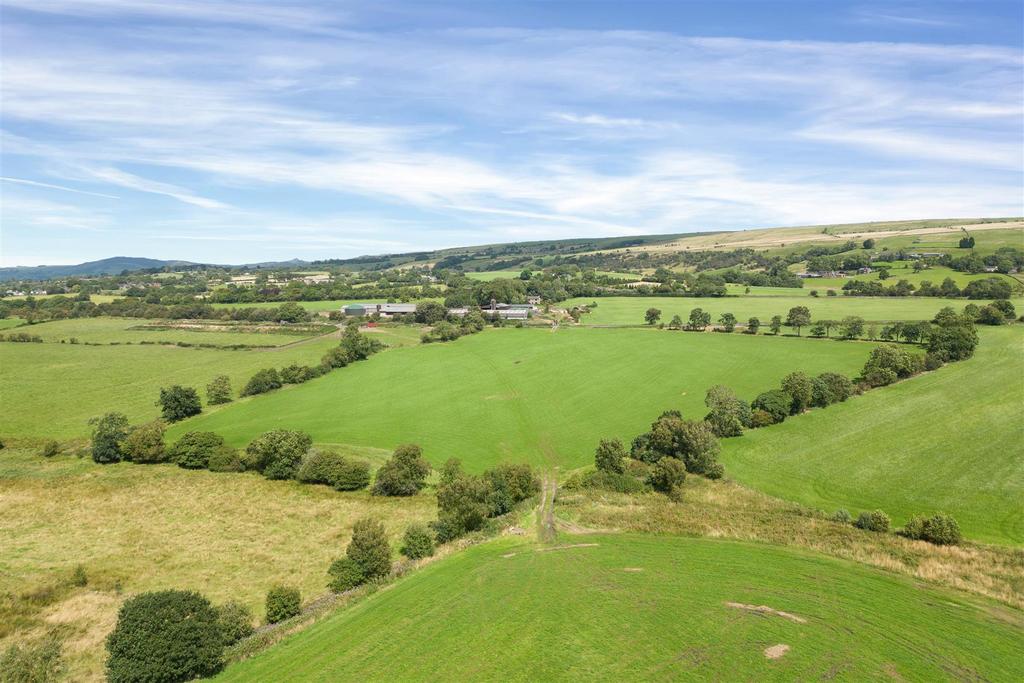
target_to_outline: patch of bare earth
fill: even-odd
[[[774,660],[782,657],[790,650],[790,646],[785,644],[777,644],[764,649],[764,656],[768,659]]]
[[[759,606],[732,602],[725,602],[726,606],[732,608],[764,615],[769,615],[781,617],[797,623],[806,623],[806,619],[797,615],[776,609],[763,605]]]

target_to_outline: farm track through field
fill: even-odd
[[[261,349],[265,351],[275,352],[287,349],[291,349],[323,339],[328,338],[336,338],[340,339],[342,330],[339,324],[333,331],[320,335],[305,338],[297,341],[267,349]]]

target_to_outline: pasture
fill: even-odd
[[[674,332],[650,329],[630,330],[509,328],[489,330],[451,342],[398,349],[288,390],[243,401],[178,424],[168,432],[171,438],[193,429],[216,431],[237,446],[272,428],[302,429],[317,441],[391,448],[403,442],[417,442],[435,465],[455,456],[477,471],[500,462],[526,461],[537,465],[575,467],[589,463],[600,438],[619,437],[627,443],[666,409],[681,409],[687,417],[700,418],[707,412],[703,402],[708,387],[725,382],[747,399],[776,385],[783,376],[795,370],[817,373],[828,370],[855,376],[868,356],[870,343]]]
[[[309,325],[291,327],[268,324],[250,324],[242,325],[220,324],[216,321],[159,321],[118,317],[114,318],[76,318],[38,323],[20,330],[42,337],[45,342],[66,342],[73,338],[82,343],[111,344],[166,343],[213,344],[219,346],[239,345],[264,346],[282,346],[333,331],[333,327],[323,330],[315,330]]]
[[[881,508],[902,524],[912,514],[942,511],[954,514],[968,537],[991,542],[1021,544],[1024,540],[1024,391],[1024,329],[1016,326],[980,329],[980,344],[973,358],[852,399],[847,402],[788,419],[785,423],[723,441],[723,459],[729,476],[772,495],[825,509],[847,508],[852,512]]]
[[[895,262],[890,265],[882,265],[874,264],[872,273],[851,276],[843,278],[809,278],[805,280],[804,289],[808,291],[812,289],[835,289],[841,291],[842,286],[849,281],[879,281],[883,286],[890,287],[903,278],[917,287],[924,281],[928,281],[935,285],[940,285],[945,278],[951,278],[961,289],[974,280],[996,278],[1004,281],[1017,291],[1024,288],[1022,281],[1010,276],[997,273],[966,273],[939,266],[915,272],[909,262]],[[889,271],[890,276],[886,281],[879,280],[878,270],[883,267]],[[802,266],[797,271],[802,271]]]
[[[520,539],[506,538],[475,547],[428,566],[387,589],[329,617],[251,659],[229,666],[218,681],[373,680],[634,680],[638,679],[759,680],[813,680],[838,677],[848,680],[937,680],[941,679],[1018,680],[1024,676],[1024,660],[1020,659],[1021,613],[980,598],[970,598],[855,564],[802,551],[741,542],[662,536],[596,535],[561,537],[566,546],[540,547]]]
[[[789,296],[748,296],[709,298],[679,297],[585,297],[570,299],[558,305],[564,308],[588,305],[595,302],[599,305],[579,320],[584,325],[644,325],[644,312],[651,307],[661,309],[661,322],[668,323],[674,315],[679,315],[685,323],[691,310],[696,307],[711,312],[713,324],[723,312],[732,312],[742,325],[751,317],[759,317],[763,330],[773,315],[780,315],[784,320],[789,309],[796,306],[807,306],[811,313],[812,320],[827,319],[838,320],[846,316],[859,316],[869,321],[924,320],[931,319],[943,306],[951,306],[959,311],[970,301],[962,299],[947,299],[924,297],[811,297],[809,292],[812,287],[802,290],[789,290],[796,294]]]
[[[140,591],[180,588],[199,589],[214,601],[239,600],[261,618],[266,590],[277,582],[295,585],[307,601],[326,593],[326,571],[331,561],[344,553],[354,520],[369,515],[382,519],[394,542],[410,522],[426,522],[436,516],[434,498],[428,494],[403,499],[372,497],[366,491],[339,493],[327,487],[267,480],[257,475],[184,470],[172,465],[100,465],[68,455],[45,459],[33,453],[0,450],[0,516],[4,521],[0,544],[0,651],[14,638],[27,641],[58,625],[68,637],[64,648],[70,680],[101,680],[105,655],[102,641],[113,626],[122,599]],[[354,457],[379,463],[386,454],[369,449],[344,449]],[[87,573],[88,586],[74,589],[67,581],[79,563]]]

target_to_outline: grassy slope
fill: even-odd
[[[958,311],[969,302],[963,299],[874,297],[810,297],[807,290],[790,290],[802,293],[791,296],[763,296],[714,298],[646,297],[619,297],[577,298],[565,301],[560,305],[567,308],[597,302],[598,307],[580,319],[583,325],[638,325],[644,323],[644,312],[652,307],[662,310],[661,321],[667,323],[678,313],[685,323],[692,308],[701,308],[712,313],[714,323],[723,312],[732,312],[744,325],[749,317],[757,316],[765,326],[773,315],[780,315],[784,320],[789,309],[796,306],[807,306],[811,312],[812,319],[840,319],[845,316],[854,315],[873,321],[930,319],[943,306],[952,306]],[[1024,304],[1021,299],[1014,299],[1015,306]]]
[[[77,564],[83,564],[90,584],[43,611],[48,623],[67,623],[70,637],[65,654],[70,661],[72,680],[99,680],[105,655],[102,640],[112,627],[120,601],[134,592],[171,588],[197,588],[217,603],[230,599],[240,600],[262,618],[265,590],[281,581],[300,588],[305,601],[325,593],[327,567],[346,547],[354,520],[369,514],[383,519],[394,542],[411,521],[425,522],[435,516],[435,500],[429,495],[400,499],[372,497],[366,492],[338,493],[327,487],[270,481],[256,475],[186,471],[172,465],[99,465],[67,455],[49,459],[7,449],[0,452],[0,548],[0,596],[40,590],[69,575]],[[352,456],[378,463],[386,454],[358,449]],[[22,627],[20,637],[30,638],[45,629],[42,625]],[[6,604],[0,600],[0,622]],[[7,645],[0,637],[0,651]]]
[[[530,328],[493,330],[447,343],[396,350],[284,392],[251,399],[176,425],[168,434],[171,438],[193,429],[214,430],[239,446],[266,430],[277,427],[307,430],[318,441],[389,447],[405,442],[418,442],[436,465],[456,456],[474,470],[506,460],[575,467],[589,462],[599,438],[618,437],[627,442],[666,409],[679,407],[689,417],[703,417],[705,390],[714,383],[727,382],[743,395],[753,395],[775,385],[786,373],[799,369],[817,373],[827,369],[854,375],[869,354],[869,344],[726,335],[700,335],[651,330],[562,329],[557,332]]]
[[[942,510],[954,514],[970,537],[995,542],[1024,542],[1024,399],[1024,327],[981,329],[981,342],[975,358],[851,400],[841,404],[793,418],[780,425],[724,441],[724,460],[730,476],[772,494],[826,509],[845,507],[853,511],[882,508],[901,523],[911,514]]]
[[[228,668],[221,680],[627,680],[648,679],[759,680],[868,679],[935,680],[951,677],[1018,681],[1024,674],[1024,661],[1016,655],[1021,641],[1019,612],[820,555],[745,543],[661,536],[578,536],[571,540],[599,545],[539,552],[524,541],[505,539],[479,546],[428,567],[392,587],[297,634],[261,655]],[[727,602],[767,606],[806,618],[806,623],[729,608]],[[781,659],[766,659],[763,650],[779,643],[792,647]]]

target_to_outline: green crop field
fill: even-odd
[[[242,344],[256,346],[281,346],[295,343],[307,338],[320,335],[324,331],[299,333],[286,327],[270,328],[266,332],[244,331],[234,331],[230,325],[209,325],[209,329],[159,329],[162,327],[180,325],[182,321],[160,321],[126,318],[73,318],[36,324],[21,331],[40,336],[47,342],[61,342],[74,338],[80,342],[105,344],[116,343],[122,344],[146,342],[157,343],[172,343],[211,344],[222,346]],[[204,324],[200,320],[197,325]]]
[[[723,459],[730,476],[771,494],[829,510],[842,507],[855,511],[879,508],[893,516],[895,521],[902,524],[911,514],[943,511],[953,514],[970,537],[993,542],[1024,543],[1024,365],[1024,328],[982,328],[976,357],[821,410],[815,410],[766,429],[749,431],[742,437],[725,440]]]
[[[749,543],[664,536],[601,535],[572,537],[567,546],[543,548],[510,537],[470,549],[421,570],[390,588],[335,614],[252,659],[229,666],[219,681],[384,680],[822,680],[1021,680],[1021,613],[979,598],[971,598],[851,563],[804,552]],[[786,613],[749,611],[748,606],[760,606]]]
[[[717,322],[718,316],[726,312],[732,312],[741,324],[745,324],[749,317],[757,316],[765,327],[773,315],[780,315],[784,320],[789,309],[795,306],[807,306],[813,319],[840,319],[847,315],[859,316],[871,321],[920,320],[931,319],[943,306],[951,306],[959,311],[970,301],[962,299],[947,299],[924,297],[811,297],[808,290],[789,290],[803,293],[793,296],[751,296],[708,298],[680,297],[620,297],[574,298],[561,303],[561,307],[583,306],[595,302],[599,305],[581,319],[582,325],[643,325],[645,311],[651,307],[661,309],[661,322],[668,323],[674,315],[680,315],[684,322],[693,308],[700,308],[711,313],[713,322]],[[1019,299],[1014,299],[1016,306],[1024,303]]]
[[[679,408],[689,417],[703,417],[705,392],[712,384],[727,383],[748,398],[775,385],[786,374],[797,369],[815,373],[830,370],[856,375],[871,349],[870,343],[687,333],[657,330],[543,329],[490,329],[454,342],[395,350],[279,394],[258,397],[185,421],[168,432],[171,437],[193,429],[213,430],[240,446],[267,429],[282,427],[309,431],[314,440],[389,448],[408,441],[423,445],[426,456],[437,464],[456,456],[476,470],[506,460],[575,467],[589,462],[600,438],[619,437],[627,441],[643,430],[665,409]]]

